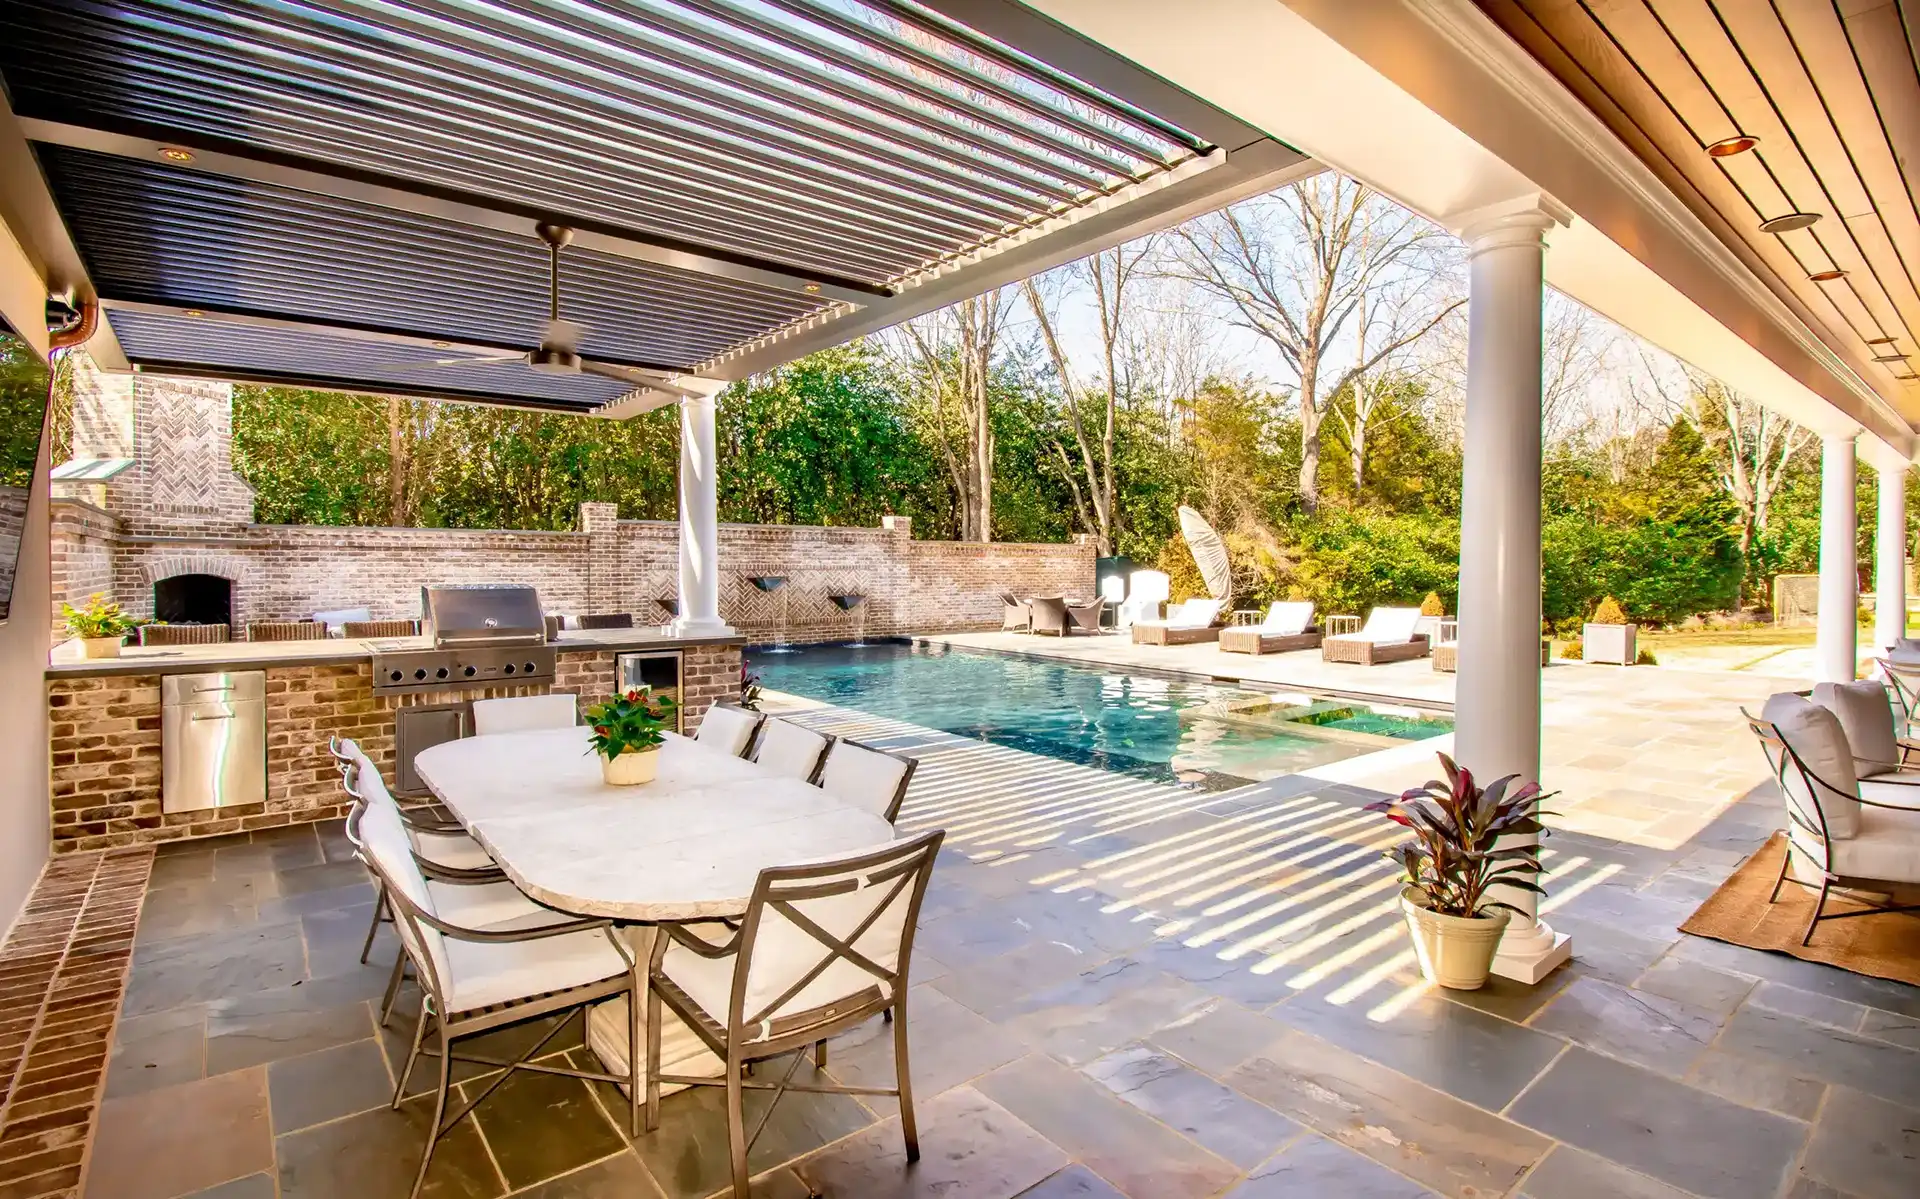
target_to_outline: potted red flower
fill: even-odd
[[[591,746],[600,757],[604,781],[610,785],[637,785],[657,778],[659,750],[666,730],[674,724],[677,705],[673,697],[655,694],[649,689],[635,688],[614,696],[587,710]]]

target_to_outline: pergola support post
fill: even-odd
[[[1876,528],[1876,571],[1875,644],[1882,651],[1888,650],[1907,634],[1907,608],[1906,575],[1908,526],[1906,506],[1906,462],[1885,461],[1878,469],[1878,512]]]
[[[1456,759],[1482,782],[1517,774],[1521,783],[1539,779],[1541,751],[1542,353],[1544,234],[1570,216],[1543,196],[1469,213],[1454,225],[1470,248],[1468,376],[1465,421],[1455,740]],[[1537,919],[1537,895],[1507,888],[1500,897],[1515,907],[1492,968],[1495,974],[1531,985],[1571,958],[1571,940]],[[1512,838],[1514,846],[1537,840],[1530,836]]]
[[[679,612],[671,629],[678,636],[725,636],[735,632],[719,615],[719,594],[715,396],[726,385],[719,380],[679,379],[674,384],[693,393],[680,400],[679,531]]]
[[[1856,432],[1826,435],[1823,439],[1816,651],[1816,679],[1823,682],[1852,682],[1857,668],[1858,603]]]

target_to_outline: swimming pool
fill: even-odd
[[[1404,707],[1291,693],[1273,693],[1026,657],[890,641],[857,646],[833,645],[797,648],[776,654],[748,650],[747,662],[766,688],[1073,762],[1148,778],[1206,787],[1236,786],[1452,731],[1449,717]]]

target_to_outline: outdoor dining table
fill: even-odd
[[[657,925],[735,916],[744,913],[760,872],[765,867],[839,856],[895,839],[892,825],[876,814],[844,804],[819,788],[678,735],[666,734],[655,781],[637,786],[606,785],[584,727],[477,736],[429,747],[415,757],[415,770],[434,795],[529,897],[561,911],[623,921],[629,943],[643,964],[651,954]],[[588,1043],[613,1073],[627,1070],[627,1004],[623,997],[595,1007],[588,1018]],[[662,1028],[663,1072],[718,1075],[722,1065],[671,1013]]]

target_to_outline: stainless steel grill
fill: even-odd
[[[536,589],[530,586],[481,584],[422,587],[422,609],[432,649],[377,649],[373,656],[373,688],[376,693],[398,693],[494,686],[509,683],[547,683],[555,677],[555,653],[545,642],[545,630]]]

